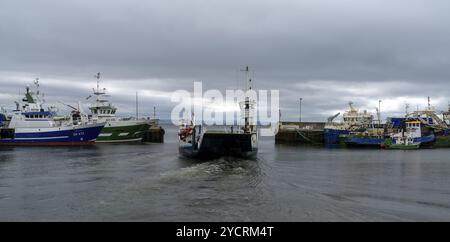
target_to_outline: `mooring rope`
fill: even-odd
[[[297,130],[296,130],[298,134],[306,140],[314,144],[321,144],[319,143],[314,141],[302,134],[301,131]]]

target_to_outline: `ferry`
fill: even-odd
[[[16,102],[16,108],[12,113],[8,115],[4,113],[0,115],[0,145],[78,145],[93,144],[96,140],[101,130],[104,126],[104,123],[83,122],[74,121],[71,116],[65,117],[58,117],[55,111],[49,108],[46,111],[43,107],[43,99],[39,92],[39,83],[37,78],[35,82],[37,92],[31,91],[29,86],[26,87],[25,97],[23,98],[21,107],[19,102]]]
[[[141,142],[146,131],[148,131],[151,126],[157,126],[159,122],[155,119],[147,119],[127,118],[120,118],[116,116],[117,108],[107,99],[108,95],[105,88],[100,88],[99,80],[101,74],[97,73],[95,76],[97,80],[97,88],[93,90],[93,94],[96,98],[93,104],[89,108],[93,120],[106,123],[97,140],[97,143],[135,142]],[[87,98],[88,100],[92,95]]]
[[[251,158],[256,156],[258,149],[258,132],[256,123],[253,116],[256,105],[255,101],[246,96],[244,101],[240,102],[241,113],[241,117],[243,120],[243,125],[235,129],[233,125],[229,130],[220,131],[216,130],[208,130],[200,124],[200,125],[195,124],[195,116],[193,115],[190,120],[181,120],[178,133],[179,141],[179,153],[183,156],[193,158],[215,158],[225,156],[247,158]],[[249,68],[246,66],[247,79],[248,81],[247,90],[251,90],[251,79],[248,78]]]

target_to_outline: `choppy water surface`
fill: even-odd
[[[87,147],[0,147],[0,220],[15,221],[55,221],[255,221],[407,221],[450,220],[450,149],[410,151],[357,150],[327,149],[295,146],[275,145],[273,139],[260,139],[260,151],[256,160],[225,158],[203,162],[186,159],[178,156],[175,128],[166,129],[166,140],[165,144],[99,145]]]

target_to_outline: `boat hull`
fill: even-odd
[[[414,143],[408,144],[394,144],[391,138],[387,139],[383,145],[383,146],[385,149],[394,150],[414,150],[419,149],[425,145],[428,145],[432,141],[434,136],[423,136],[425,137],[416,138],[414,139]],[[421,141],[423,141],[426,143],[421,143]]]
[[[222,133],[205,133],[202,138],[201,144],[194,144],[196,145],[189,144],[179,145],[179,153],[185,157],[196,158],[207,158],[230,157],[251,158],[256,156],[258,149],[253,143],[252,138],[252,134],[244,134]]]
[[[410,145],[409,145],[394,144],[386,146],[386,149],[393,150],[415,150],[420,148],[420,144]]]
[[[46,128],[37,129],[15,128],[13,137],[0,137],[0,145],[8,145],[31,146],[52,146],[57,145],[61,146],[66,145],[85,145],[94,144],[104,124],[93,124],[74,128],[72,127]]]
[[[415,138],[414,141],[420,143],[420,147],[423,148],[429,148],[434,147],[434,145],[436,141],[436,136],[434,135],[426,135],[428,136],[423,136],[419,138]]]
[[[385,139],[383,138],[363,137],[348,137],[346,141],[345,142],[346,145],[350,147],[369,148],[381,148],[385,141]]]
[[[346,130],[336,129],[325,128],[324,131],[324,140],[326,145],[336,145],[340,144],[340,136],[344,135],[348,135],[350,132]]]
[[[435,148],[450,148],[450,135],[443,135],[441,136],[436,136],[436,141],[433,146]]]
[[[105,125],[97,139],[97,143],[107,143],[128,142],[141,142],[145,132],[151,127],[148,123],[132,123],[117,121],[115,122],[110,122]]]

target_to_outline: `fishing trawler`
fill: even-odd
[[[349,109],[343,115],[343,122],[333,122],[333,120],[341,114],[339,113],[334,116],[329,118],[327,123],[324,129],[324,136],[325,144],[330,145],[335,145],[340,143],[341,141],[340,137],[347,135],[350,135],[351,132],[360,132],[364,131],[368,128],[373,124],[373,115],[365,110],[361,112],[353,107],[353,102],[349,102]]]
[[[405,108],[407,113],[403,119],[403,123],[410,120],[415,120],[420,122],[422,137],[420,147],[446,148],[450,147],[450,129],[448,119],[450,111],[450,105],[449,108],[449,112],[442,112],[442,117],[438,114],[434,107],[431,104],[431,99],[432,98],[428,97],[428,103],[426,108],[421,110],[418,108],[416,111],[410,112],[408,110],[409,105],[407,104]]]
[[[369,148],[380,148],[385,141],[383,134],[371,133],[364,131],[365,132],[350,133],[349,135],[345,135],[341,136],[340,137],[347,147]]]
[[[94,103],[89,107],[92,117],[92,119],[98,122],[106,122],[105,126],[102,130],[97,140],[98,143],[127,142],[138,142],[142,141],[144,133],[153,125],[157,125],[157,120],[151,119],[125,118],[116,117],[117,108],[108,101],[107,97],[109,97],[106,92],[105,88],[100,89],[100,73],[98,73],[94,76],[97,80],[97,88],[93,90],[93,94],[96,98]],[[92,98],[91,94],[87,99]]]
[[[402,129],[400,132],[389,135],[391,136],[386,141],[384,145],[386,149],[417,149],[422,146],[427,145],[434,142],[435,138],[434,134],[423,135],[422,126],[424,125],[418,120],[409,120],[404,122],[405,124],[405,129]]]
[[[448,110],[442,113],[442,119],[446,126],[442,129],[441,129],[434,133],[436,133],[436,141],[434,147],[439,148],[446,148],[450,147],[450,104],[449,102],[448,109]]]
[[[183,156],[193,158],[214,158],[224,156],[228,156],[248,158],[253,157],[257,154],[258,148],[258,136],[256,123],[253,116],[256,105],[255,101],[246,96],[244,101],[240,102],[241,113],[241,117],[243,120],[243,125],[235,131],[233,127],[228,131],[208,130],[200,124],[195,124],[195,117],[193,114],[190,120],[181,120],[178,133],[179,139],[179,153]],[[251,80],[248,76],[249,70],[247,66],[245,70],[247,77],[247,90],[251,90]]]
[[[347,147],[370,148],[380,148],[384,144],[385,140],[385,131],[384,126],[381,122],[381,114],[379,108],[376,108],[377,120],[372,119],[372,123],[364,125],[361,127],[359,127],[359,130],[355,131],[354,130],[350,131],[350,134],[340,135],[339,138]]]
[[[39,83],[37,78],[34,83],[36,87],[36,92],[31,91],[27,85],[25,95],[22,101],[24,105],[20,106],[20,102],[16,102],[16,108],[10,115],[0,114],[0,145],[76,145],[93,144],[96,140],[101,130],[104,126],[104,123],[86,122],[73,121],[72,116],[65,117],[57,116],[56,111],[49,108],[46,111],[43,106],[43,100],[39,90]]]

